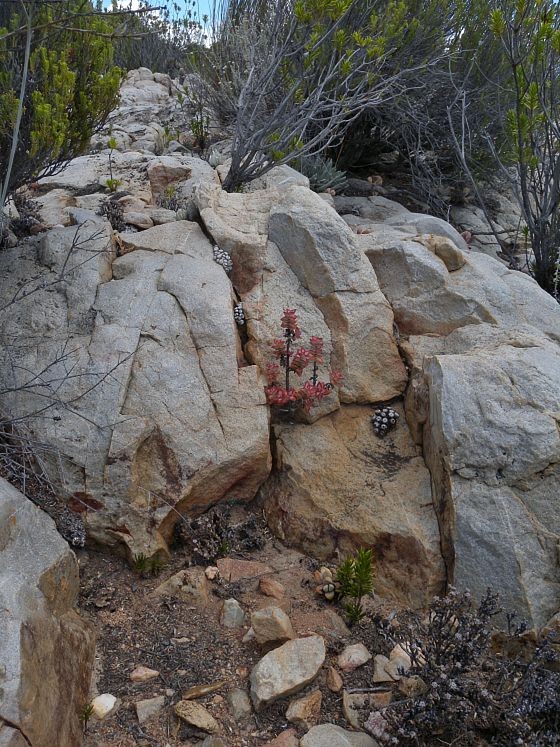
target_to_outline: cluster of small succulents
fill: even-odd
[[[126,224],[124,220],[124,210],[122,204],[113,199],[109,198],[102,203],[98,210],[98,214],[107,218],[114,231],[124,231],[126,227]]]
[[[243,326],[245,323],[245,317],[243,307],[241,302],[234,307],[234,320],[238,326]]]
[[[231,272],[233,268],[233,263],[230,255],[226,251],[221,249],[216,245],[213,248],[213,258],[216,263],[222,266],[227,274]]]
[[[322,596],[329,601],[333,600],[338,590],[339,585],[335,581],[333,571],[327,567],[322,567],[314,573],[315,580],[319,583],[316,587],[316,593]]]
[[[269,531],[263,519],[257,516],[252,516],[239,520],[235,513],[234,507],[226,502],[212,508],[202,516],[195,519],[185,518],[175,526],[175,542],[186,547],[191,557],[191,561],[197,564],[203,564],[214,563],[216,559],[234,552],[247,553],[262,549],[270,535]]]
[[[389,407],[377,409],[372,417],[372,422],[374,431],[378,437],[383,438],[392,429],[396,426],[400,415],[393,409]]]

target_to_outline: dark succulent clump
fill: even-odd
[[[98,214],[107,218],[114,231],[124,231],[126,227],[126,224],[124,220],[124,212],[122,204],[113,199],[108,199],[99,207]]]
[[[198,564],[204,564],[213,563],[219,558],[235,552],[251,552],[261,549],[265,545],[267,534],[265,523],[254,516],[245,517],[240,520],[235,520],[235,507],[227,504],[219,504],[211,509],[202,516],[195,519],[185,519],[177,524],[175,528],[175,536],[177,543],[185,546],[192,562]]]
[[[38,211],[40,206],[34,201],[22,194],[15,192],[13,195],[13,201],[18,213],[18,217],[10,219],[10,228],[15,235],[19,238],[27,236],[31,233],[33,228],[41,223]]]
[[[374,431],[378,437],[383,438],[392,429],[396,426],[400,415],[393,409],[389,407],[385,408],[380,408],[376,409],[374,414],[372,417],[372,423]]]
[[[475,605],[469,595],[452,590],[445,598],[435,598],[425,619],[411,613],[396,616],[390,621],[376,620],[381,633],[393,645],[397,643],[410,655],[411,668],[407,676],[416,676],[422,684],[421,693],[416,697],[405,697],[370,715],[365,727],[383,743],[397,745],[433,745],[437,744],[480,745],[548,747],[560,743],[560,652],[558,643],[547,637],[534,648],[526,644],[531,640],[523,624],[514,627],[509,615],[507,640],[516,646],[493,647],[492,620],[502,612],[498,604],[498,597],[489,591],[479,605]]]

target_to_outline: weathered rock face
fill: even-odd
[[[430,415],[424,427],[425,453],[433,476],[442,531],[442,548],[452,577],[458,586],[470,588],[479,596],[489,584],[500,592],[504,604],[539,628],[557,608],[560,597],[560,568],[558,554],[560,538],[560,518],[556,504],[560,479],[560,440],[558,404],[560,400],[560,353],[558,346],[517,335],[507,340],[486,341],[488,347],[463,348],[462,352],[435,354],[425,359],[423,369],[428,391]]]
[[[26,421],[36,439],[58,451],[57,458],[46,459],[49,470],[67,496],[88,509],[86,518],[89,534],[108,544],[124,543],[131,553],[165,551],[163,537],[168,537],[179,513],[197,514],[223,498],[251,499],[269,470],[268,415],[258,371],[244,360],[233,316],[232,288],[224,270],[213,261],[211,244],[196,224],[178,221],[121,237],[125,255],[116,259],[108,224],[96,222],[50,231],[33,253],[27,246],[1,254],[0,297],[4,303],[13,293],[14,273],[22,278],[37,277],[47,286],[59,276],[76,234],[81,242],[71,253],[72,269],[64,279],[7,308],[2,315],[3,334],[28,341],[40,337],[36,345],[16,347],[11,362],[3,358],[1,376],[15,386],[26,381],[27,371],[44,371],[40,389],[25,389],[5,397],[3,406],[21,415],[35,413],[48,403],[48,415]]]
[[[555,501],[560,483],[560,441],[558,406],[560,399],[560,317],[558,305],[527,276],[506,269],[501,263],[482,254],[443,251],[440,238],[396,236],[374,232],[357,237],[376,270],[380,285],[393,307],[401,333],[411,335],[403,344],[413,374],[407,394],[407,417],[417,443],[421,444],[430,471],[449,581],[481,596],[489,585],[502,594],[503,604],[539,627],[558,607],[560,595],[560,567],[558,555],[560,520]]]
[[[0,745],[50,747],[57,745],[82,745],[82,726],[79,719],[79,713],[87,701],[94,654],[94,636],[90,629],[73,610],[78,594],[78,565],[74,555],[57,532],[51,519],[0,477],[0,631]]]
[[[272,186],[268,190],[230,195],[208,185],[196,193],[202,219],[219,246],[229,252],[234,260],[233,281],[241,295],[246,315],[249,339],[248,350],[251,358],[263,368],[270,358],[269,344],[278,334],[280,317],[285,306],[297,308],[302,334],[323,336],[327,362],[345,376],[340,395],[343,402],[377,402],[397,396],[403,392],[406,382],[406,373],[393,337],[393,314],[379,288],[375,275],[359,248],[351,231],[326,202],[303,186],[289,185],[285,188]]]
[[[275,426],[277,468],[262,490],[263,504],[273,530],[283,539],[322,560],[331,557],[337,547],[344,553],[363,547],[373,547],[376,566],[376,590],[381,594],[396,597],[415,606],[423,605],[432,594],[440,592],[444,584],[444,570],[440,551],[438,526],[433,506],[429,474],[418,447],[413,444],[405,422],[381,441],[374,435],[371,423],[372,409],[358,406],[345,406],[337,412],[321,419],[312,425]]]

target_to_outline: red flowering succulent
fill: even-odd
[[[285,309],[280,321],[284,336],[273,341],[271,346],[273,355],[280,363],[267,363],[267,377],[268,385],[265,389],[268,405],[287,406],[293,410],[300,404],[307,413],[315,405],[330,394],[340,384],[342,377],[339,372],[330,371],[330,382],[326,383],[318,380],[318,368],[324,361],[323,339],[316,336],[310,337],[309,348],[301,346],[294,348],[294,342],[302,337],[297,321],[297,315],[295,309]],[[312,375],[301,387],[293,387],[290,383],[290,374],[294,373],[300,377],[311,362],[313,366]],[[283,368],[283,382],[278,382]]]

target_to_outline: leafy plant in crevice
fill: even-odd
[[[144,575],[148,571],[149,567],[149,558],[143,553],[138,553],[133,556],[132,561],[132,566],[134,571],[140,575]]]
[[[110,176],[105,183],[110,192],[114,193],[122,183],[122,180],[113,177],[113,152],[117,147],[117,143],[115,138],[111,136],[108,141],[109,154],[108,158],[109,172]]]
[[[332,393],[340,383],[342,378],[339,372],[330,371],[330,382],[319,381],[319,368],[324,362],[324,344],[322,338],[315,336],[310,337],[309,348],[296,344],[301,337],[301,331],[298,325],[296,311],[286,307],[281,318],[282,338],[275,339],[272,344],[272,351],[278,362],[267,364],[266,372],[268,384],[265,390],[268,404],[287,408],[288,412],[293,412],[300,406],[307,413],[317,404]],[[296,387],[292,385],[292,375],[301,376],[310,363],[312,366],[312,374],[302,386]]]
[[[339,597],[344,600],[344,608],[351,624],[356,624],[364,617],[363,598],[373,592],[373,551],[369,549],[359,549],[354,556],[348,556],[337,569],[336,576]]]
[[[291,165],[309,179],[311,189],[317,192],[324,192],[328,189],[332,189],[338,191],[344,188],[347,183],[347,178],[345,172],[338,170],[330,159],[319,156],[310,156],[297,159]]]
[[[184,208],[186,204],[186,200],[179,195],[177,191],[177,187],[173,185],[168,185],[165,190],[164,194],[157,198],[157,205],[162,208],[176,212]]]
[[[83,730],[84,734],[87,732],[88,724],[94,711],[93,705],[90,703],[86,703],[81,710],[79,715]]]

